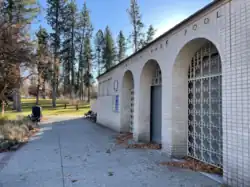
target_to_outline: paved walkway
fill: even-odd
[[[195,172],[163,166],[160,166],[156,163],[169,160],[166,156],[161,155],[157,150],[139,150],[125,149],[119,146],[115,146],[114,141],[115,132],[82,119],[71,119],[71,120],[44,125],[40,134],[35,137],[26,145],[16,152],[5,154],[0,154],[0,187],[96,187],[100,186],[115,187],[149,187],[202,186],[220,186],[219,184],[205,176]]]

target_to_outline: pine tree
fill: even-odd
[[[47,7],[48,5],[47,12],[47,20],[53,31],[53,33],[51,33],[52,40],[53,40],[52,44],[53,48],[53,54],[54,58],[53,63],[53,71],[52,90],[52,107],[56,108],[56,99],[58,84],[58,76],[59,69],[58,65],[59,59],[60,39],[61,33],[61,26],[63,26],[63,22],[62,16],[66,1],[64,0],[47,0]]]
[[[71,43],[71,53],[70,57],[71,61],[71,83],[74,87],[75,83],[75,34],[76,24],[77,10],[76,5],[74,1],[73,1],[69,4],[70,10],[71,15],[70,13],[71,28],[70,33],[71,31],[71,39],[70,37]],[[72,90],[73,92],[73,89]]]
[[[152,25],[150,25],[147,32],[147,36],[145,44],[146,45],[152,41],[154,37],[156,31]]]
[[[91,23],[90,16],[90,12],[87,6],[86,2],[85,1],[82,9],[80,13],[79,19],[77,25],[77,33],[76,37],[77,39],[78,59],[79,62],[78,67],[77,80],[76,89],[79,93],[79,97],[82,98],[83,98],[84,94],[84,78],[85,72],[84,63],[84,52],[85,38],[88,36],[90,39],[90,41],[92,37],[93,27]]]
[[[40,8],[36,0],[21,0],[23,1],[17,0],[3,0],[3,11],[5,19],[5,21],[19,24],[24,25],[30,24],[38,14]]]
[[[104,40],[104,38],[102,30],[98,30],[98,31],[95,36],[95,57],[97,64],[98,77],[100,75],[101,71],[102,55],[101,55],[103,50]]]
[[[75,37],[76,31],[77,11],[75,1],[72,1],[66,5],[64,9],[64,12],[62,16],[64,25],[62,27],[63,39],[64,39],[61,53],[62,55],[63,64],[64,68],[64,74],[67,78],[67,83],[68,87],[67,89],[70,94],[71,98],[74,90],[75,82],[75,42],[76,38]]]
[[[104,36],[104,40],[103,51],[102,57],[104,69],[106,71],[110,69],[115,63],[116,52],[115,49],[114,41],[110,30],[108,26],[107,26],[105,30]]]
[[[128,12],[132,26],[133,27],[132,31],[130,35],[130,37],[132,41],[134,49],[134,52],[138,51],[142,46],[145,40],[144,39],[145,35],[143,32],[144,24],[142,23],[141,16],[138,3],[137,4],[137,0],[131,0],[130,3],[130,7],[128,10]]]
[[[61,58],[60,56],[63,65],[63,69],[64,85],[64,94],[70,94],[72,90],[72,86],[70,82],[71,82],[70,76],[71,68],[71,61],[70,54],[71,56],[70,45],[70,40],[64,40],[62,43],[62,48],[60,52],[61,54]]]
[[[77,23],[77,28],[76,41],[78,53],[78,62],[79,60],[78,67],[77,80],[76,89],[79,93],[79,97],[82,98],[84,94],[84,76],[85,72],[84,65],[84,59],[83,55],[84,49],[84,44],[86,36],[87,34],[91,39],[92,35],[93,29],[90,18],[90,13],[86,3],[85,1],[82,9],[80,13],[79,19]]]
[[[46,30],[40,26],[39,30],[36,34],[37,40],[37,50],[36,54],[37,58],[37,66],[38,80],[37,87],[36,104],[40,103],[39,102],[39,95],[41,84],[43,87],[43,91],[45,91],[45,82],[47,77],[48,71],[48,59],[49,54],[48,45],[48,40],[49,36]],[[45,94],[44,92],[43,94]]]
[[[118,55],[117,59],[118,57],[118,62],[122,62],[120,61],[125,58],[126,54],[126,40],[124,35],[122,31],[120,31],[118,36],[117,43],[118,48],[118,52],[117,57]]]
[[[93,80],[92,69],[92,59],[93,59],[91,43],[91,37],[90,33],[87,33],[84,40],[84,44],[83,57],[85,73],[84,74],[84,84],[88,91],[88,102],[90,102],[90,88],[92,85]]]

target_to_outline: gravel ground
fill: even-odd
[[[96,187],[100,186],[115,187],[167,187],[184,186],[182,187],[200,186],[207,187],[220,186],[218,183],[199,173],[183,169],[164,166],[160,166],[158,163],[164,161],[169,161],[168,157],[162,154],[157,150],[126,149],[115,144],[115,138],[116,133],[106,128],[97,125],[84,119],[73,119],[62,121],[57,120],[53,124],[51,119],[51,123],[42,125],[41,132],[31,139],[31,141],[15,153],[11,153],[8,159],[0,159],[0,187]]]

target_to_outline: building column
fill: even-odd
[[[172,155],[172,77],[171,72],[167,72],[167,73],[162,75],[162,118],[162,150],[163,152],[169,154],[167,155]]]
[[[143,122],[146,122],[144,118],[143,120],[141,115],[140,117],[141,112],[143,112],[142,109],[145,108],[147,109],[149,107],[142,107],[143,101],[143,99],[144,98],[144,99],[147,98],[147,101],[144,101],[144,105],[145,104],[151,103],[150,102],[148,98],[150,98],[150,94],[149,97],[146,91],[141,90],[140,81],[140,74],[136,74],[138,75],[135,75],[134,84],[134,129],[133,136],[135,141],[142,142],[150,142],[150,116],[148,116],[148,124]],[[143,96],[144,97],[142,99],[142,94],[143,92]]]
[[[162,101],[162,148],[164,152],[171,156],[180,157],[187,155],[187,125],[188,117],[187,112],[188,114],[187,103],[187,79],[186,74],[182,73],[186,68],[181,66],[179,67],[174,64],[173,72],[168,71],[163,78]]]

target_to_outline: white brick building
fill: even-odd
[[[99,93],[96,105],[97,115],[97,122],[119,131],[132,131],[135,139],[139,141],[153,141],[162,143],[162,150],[173,156],[181,156],[188,155],[203,161],[223,168],[223,178],[226,183],[235,186],[250,186],[250,0],[219,0],[211,3],[170,30],[145,47],[129,57],[98,78],[99,84]]]

